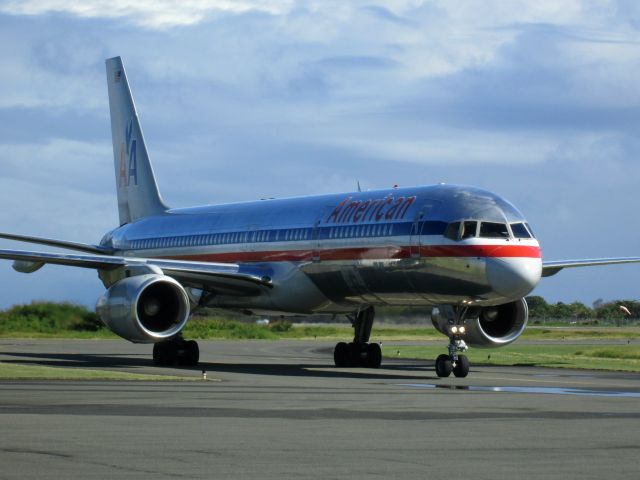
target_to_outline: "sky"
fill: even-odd
[[[0,231],[94,243],[118,224],[104,59],[120,55],[125,64],[163,198],[173,207],[355,190],[358,181],[366,189],[445,182],[480,186],[506,197],[524,213],[541,243],[545,260],[640,256],[640,2],[579,0],[384,1],[158,0],[0,0],[0,202]],[[30,275],[15,273],[7,260],[0,265],[0,308],[36,300],[68,300],[92,306],[104,290],[94,271],[52,265]],[[640,264],[566,270],[542,281],[533,293],[562,302],[640,298]],[[0,248],[34,248],[22,243],[0,241]]]

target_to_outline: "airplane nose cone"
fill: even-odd
[[[541,260],[536,258],[516,258],[500,259],[494,258],[487,261],[487,279],[490,285],[495,292],[502,296],[510,298],[520,298],[525,296],[533,290],[541,278],[542,266]]]

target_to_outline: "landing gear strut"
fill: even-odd
[[[464,378],[469,374],[470,364],[468,358],[464,355],[458,355],[458,352],[464,352],[469,348],[461,337],[465,332],[464,320],[467,313],[468,307],[464,306],[458,306],[454,308],[455,315],[453,320],[450,320],[449,327],[449,337],[448,354],[442,354],[437,357],[435,364],[436,373],[438,377],[449,377],[452,371],[455,377]]]
[[[198,365],[199,359],[199,348],[197,342],[193,340],[185,341],[181,335],[168,340],[154,344],[153,351],[153,360],[155,365],[162,366],[194,366]]]
[[[380,367],[382,355],[380,346],[376,343],[368,343],[370,336],[375,314],[373,306],[365,309],[358,311],[354,318],[350,318],[354,328],[354,339],[352,343],[341,342],[337,344],[334,350],[334,360],[336,367],[355,367],[376,368]]]

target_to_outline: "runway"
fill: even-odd
[[[222,341],[200,342],[202,363],[209,380],[186,382],[100,382],[24,381],[0,382],[0,478],[268,478],[463,478],[486,479],[635,478],[640,470],[640,374],[509,367],[473,367],[467,379],[437,379],[430,362],[399,360],[386,361],[380,370],[332,368],[332,342]],[[201,379],[200,369],[157,369],[151,365],[150,347],[118,341],[0,340],[0,361],[71,368],[112,369],[142,373],[167,373]]]

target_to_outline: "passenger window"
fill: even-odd
[[[509,233],[506,224],[490,222],[482,222],[480,228],[480,237],[489,238],[509,238]]]
[[[471,238],[476,236],[477,225],[477,221],[464,221],[466,222],[462,222],[462,228],[460,236],[461,239]]]
[[[447,227],[444,236],[449,239],[454,240],[458,240],[458,236],[461,222],[451,222]]]
[[[511,229],[516,239],[517,238],[531,238],[530,234],[523,223],[515,223],[511,224]]]

